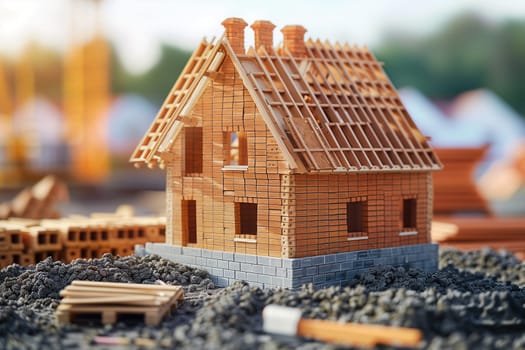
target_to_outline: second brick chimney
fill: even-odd
[[[258,20],[253,23],[250,27],[254,30],[254,40],[255,50],[264,45],[266,52],[273,52],[273,30],[275,26],[272,22],[264,20]]]
[[[303,26],[299,25],[289,25],[282,28],[281,31],[283,34],[283,40],[284,48],[290,52],[292,56],[297,57],[302,57],[306,56],[306,46],[304,40],[304,35],[307,30]]]
[[[244,29],[248,24],[241,18],[230,17],[224,20],[221,24],[225,27],[226,31],[226,37],[232,48],[235,53],[241,54],[245,53],[244,38]]]

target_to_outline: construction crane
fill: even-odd
[[[3,143],[2,162],[0,178],[4,184],[16,183],[19,178],[24,176],[27,169],[27,143],[31,141],[31,136],[18,133],[14,129],[14,111],[19,109],[34,97],[35,89],[34,73],[30,56],[29,47],[27,47],[14,64],[14,75],[13,84],[9,84],[9,80],[2,61],[0,61],[0,123],[3,129],[4,138],[0,141]],[[10,85],[13,86],[14,93],[11,93]],[[26,112],[31,113],[27,109]]]
[[[110,56],[110,51],[106,41],[101,34],[99,10],[100,0],[75,0],[70,3],[72,13],[71,32],[71,44],[65,58],[64,69],[63,101],[67,124],[66,129],[71,158],[71,173],[73,178],[82,183],[97,184],[103,181],[107,177],[109,170],[109,157],[107,135],[107,111],[110,100],[109,72]],[[84,10],[86,5],[91,7],[93,16],[90,25],[93,32],[92,37],[83,42],[83,33],[78,26],[77,20],[85,14]]]

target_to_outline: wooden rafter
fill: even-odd
[[[194,53],[188,62],[182,73],[176,82],[152,124],[140,143],[135,150],[129,161],[139,164],[142,162],[151,165],[155,165],[159,160],[157,152],[182,110],[206,72],[220,46],[221,39],[216,45],[213,40],[208,44],[204,38],[199,47]]]
[[[182,75],[177,81],[152,125],[131,158],[132,162],[153,165],[163,162],[161,155],[168,147],[180,127],[181,113],[186,113],[199,97],[199,87],[207,77],[218,50],[230,58],[254,102],[292,170],[300,173],[342,171],[354,172],[416,170],[429,170],[440,169],[441,165],[403,106],[392,84],[382,69],[382,65],[367,49],[310,40],[305,43],[305,57],[295,58],[287,49],[266,51],[264,47],[244,53],[235,52],[226,39],[222,38],[216,43],[203,41],[188,63]]]

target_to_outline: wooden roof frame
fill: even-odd
[[[441,169],[441,163],[406,111],[395,89],[382,68],[382,64],[365,48],[359,48],[325,42],[309,40],[305,42],[306,57],[295,57],[285,48],[266,50],[263,46],[257,49],[251,48],[245,53],[236,53],[224,35],[217,42],[204,39],[195,51],[167,97],[157,116],[130,159],[135,165],[164,166],[166,153],[184,124],[183,116],[188,115],[210,80],[209,76],[218,69],[225,57],[229,57],[280,149],[292,172],[303,173],[410,171],[428,171]]]

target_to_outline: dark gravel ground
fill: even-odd
[[[440,253],[440,271],[429,275],[415,269],[374,267],[344,288],[315,289],[306,285],[300,291],[277,290],[262,290],[241,282],[227,288],[215,288],[204,271],[169,262],[156,256],[137,257],[133,256],[120,258],[107,255],[100,259],[77,260],[68,265],[47,260],[28,268],[12,265],[0,271],[0,349],[112,349],[123,348],[118,346],[95,346],[92,341],[95,335],[123,336],[130,339],[149,338],[155,342],[154,348],[215,349],[335,349],[337,346],[296,338],[270,336],[263,333],[261,311],[265,305],[272,303],[302,308],[305,317],[345,321],[414,327],[421,329],[425,336],[420,348],[429,349],[525,349],[525,265],[509,253],[484,250],[468,253],[447,250]],[[122,282],[153,283],[157,280],[184,287],[185,299],[176,312],[157,327],[146,326],[140,322],[129,322],[106,326],[95,324],[73,325],[60,328],[56,326],[53,313],[59,301],[58,292],[75,279]]]

